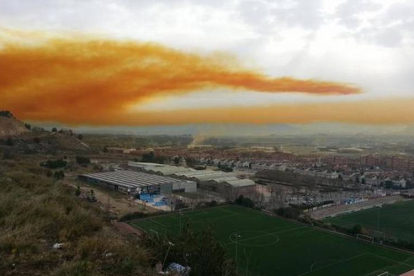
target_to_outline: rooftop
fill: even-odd
[[[114,172],[109,172],[89,174],[85,174],[81,176],[115,185],[117,185],[129,188],[134,188],[150,186],[163,184],[176,183],[182,182],[182,181],[168,177],[160,176],[141,172],[129,171],[118,171]]]

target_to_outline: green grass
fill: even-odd
[[[359,224],[367,229],[383,232],[386,235],[397,239],[401,239],[410,242],[414,242],[414,201],[405,201],[390,205],[386,205],[381,208],[374,208],[346,214],[327,219],[326,221],[336,225],[348,228],[352,228],[354,225]]]
[[[188,222],[196,228],[202,228],[210,225],[214,227],[217,238],[233,257],[238,260],[238,269],[242,275],[311,276],[343,275],[364,276],[372,276],[387,271],[395,275],[414,269],[414,256],[403,252],[358,241],[352,238],[315,229],[308,226],[271,217],[254,210],[236,206],[226,206],[193,211],[185,213],[181,216],[177,213],[131,221],[130,224],[145,231],[151,232],[155,231],[162,235],[167,234],[178,235],[182,226]],[[236,233],[241,236],[236,243],[234,237]]]

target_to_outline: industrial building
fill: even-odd
[[[121,171],[98,173],[80,175],[78,178],[89,183],[101,185],[117,191],[119,191],[131,194],[167,195],[173,192],[196,192],[197,187],[196,182],[192,181],[182,180],[146,173],[142,172],[130,171],[124,170],[126,171]]]
[[[177,179],[188,181],[196,182],[198,188],[214,192],[219,194],[223,197],[231,200],[240,195],[248,196],[250,194],[255,192],[256,188],[255,182],[249,179],[244,179],[238,178],[236,174],[231,172],[227,172],[208,170],[197,170],[190,168],[180,167],[162,164],[135,162],[129,162],[128,166],[136,170],[162,176],[168,176]]]

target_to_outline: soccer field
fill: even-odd
[[[391,205],[386,205],[381,208],[374,208],[346,214],[324,220],[333,224],[348,228],[350,228],[357,224],[361,225],[365,228],[381,232],[396,238],[412,242],[414,242],[414,200],[396,203]]]
[[[133,226],[149,232],[155,231],[161,234],[180,234],[180,226],[184,226],[189,221],[195,228],[201,228],[212,225],[220,242],[238,262],[238,268],[242,275],[247,275],[245,270],[249,271],[248,275],[297,276],[326,276],[330,275],[341,276],[372,276],[387,272],[391,275],[398,275],[404,272],[414,269],[414,255],[366,243],[347,237],[315,229],[311,227],[271,217],[254,210],[236,206],[217,207],[186,212],[181,215],[175,213],[128,222]]]

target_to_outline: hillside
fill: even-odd
[[[24,123],[16,119],[10,112],[4,111],[0,111],[0,138],[4,137],[20,135],[21,134],[29,132],[29,130],[25,127]]]
[[[63,276],[67,275],[92,276],[138,275],[147,276],[155,275],[151,263],[151,256],[147,249],[139,247],[138,240],[122,236],[111,227],[108,216],[97,203],[91,203],[75,195],[75,190],[45,175],[46,170],[42,169],[28,157],[25,161],[0,161],[0,275],[22,275],[39,276],[48,275]]]
[[[89,151],[89,146],[83,142],[71,131],[50,132],[36,127],[33,128],[29,125],[27,125],[20,121],[9,111],[0,111],[0,144],[5,143],[14,148],[17,152],[28,153],[51,153],[59,151]]]

